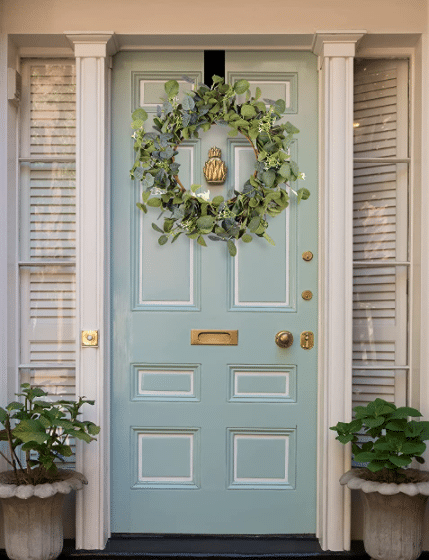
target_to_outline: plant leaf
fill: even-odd
[[[146,121],[148,119],[148,115],[146,111],[142,108],[138,108],[132,113],[132,117],[133,121],[138,120]]]
[[[175,80],[170,80],[165,83],[164,88],[165,91],[168,97],[168,98],[172,98],[176,96],[178,94],[179,90],[179,85],[177,81]]]
[[[238,80],[234,85],[234,91],[238,94],[244,94],[249,88],[249,83],[247,80],[243,79],[242,80]]]
[[[232,257],[235,257],[237,250],[235,243],[230,239],[227,242],[228,249],[229,253]]]

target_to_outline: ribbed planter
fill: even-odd
[[[10,482],[13,472],[0,473],[0,500],[3,510],[5,545],[7,555],[12,560],[53,560],[60,556],[63,546],[62,508],[65,496],[73,490],[78,490],[87,482],[83,474],[72,471],[60,470],[61,480],[51,484],[29,485],[16,485]]]
[[[353,469],[343,475],[339,482],[349,488],[360,490],[364,508],[364,548],[373,560],[415,560],[421,555],[423,535],[422,529],[426,503],[429,496],[429,473],[424,472],[413,469],[408,470],[421,476],[421,482],[396,484],[368,481],[360,477],[367,469]]]

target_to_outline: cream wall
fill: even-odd
[[[139,0],[20,0],[3,0],[3,30],[8,33],[27,33],[48,34],[68,31],[111,30],[118,34],[152,34],[156,33],[171,34],[253,34],[312,33],[316,30],[366,29],[370,33],[421,33],[426,31],[428,26],[427,0],[293,0],[218,0],[207,9],[201,0],[164,0],[160,2]]]

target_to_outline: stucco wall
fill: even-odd
[[[3,0],[3,31],[10,33],[61,33],[65,31],[93,31],[100,30],[126,34],[130,33],[147,34],[161,33],[190,34],[223,33],[227,34],[290,33],[312,33],[316,30],[347,29],[365,29],[370,33],[421,33],[427,30],[427,0],[338,0],[266,0],[262,2],[258,0],[220,0],[205,7],[201,0],[188,0],[181,2],[174,0],[164,0],[160,2],[137,0],[61,0]]]

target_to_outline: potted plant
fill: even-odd
[[[349,488],[360,490],[364,508],[364,544],[366,552],[375,560],[415,560],[422,552],[422,526],[425,507],[429,494],[429,472],[409,467],[413,460],[421,464],[425,462],[421,456],[427,447],[424,441],[429,440],[429,421],[408,420],[408,417],[422,417],[418,410],[408,407],[399,407],[378,398],[366,406],[354,407],[355,417],[351,423],[340,423],[330,429],[337,432],[337,439],[344,444],[351,442],[355,461],[361,463],[366,463],[366,467],[352,469],[341,477],[340,482]]]
[[[22,384],[21,392],[16,395],[22,398],[22,402],[13,401],[4,409],[0,407],[0,422],[4,427],[0,432],[0,454],[12,469],[0,474],[0,499],[3,509],[5,542],[7,555],[12,560],[53,560],[59,556],[63,548],[62,507],[65,496],[73,490],[81,489],[87,482],[83,474],[74,471],[58,468],[58,462],[72,455],[69,438],[77,438],[88,443],[94,440],[100,429],[93,422],[77,420],[84,403],[95,404],[81,397],[77,402],[65,400],[50,402],[46,399],[47,393],[40,388]]]

